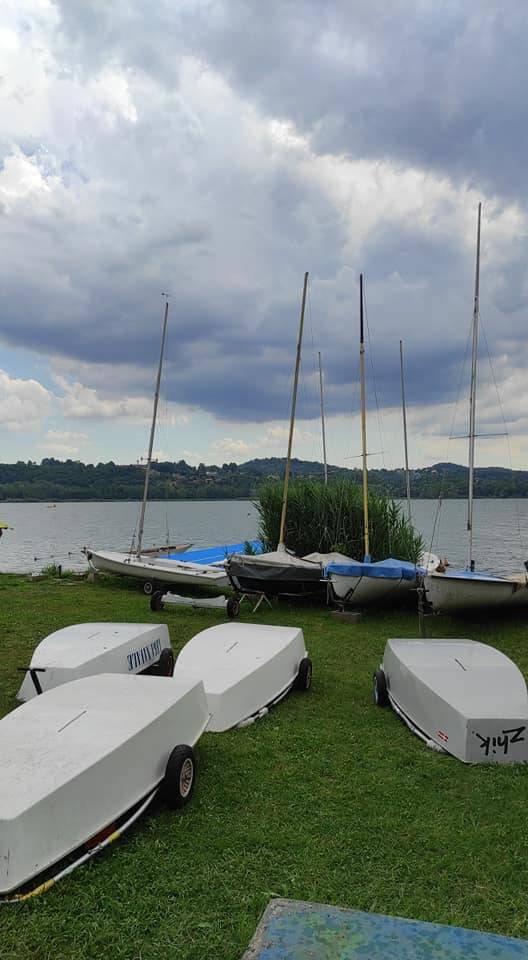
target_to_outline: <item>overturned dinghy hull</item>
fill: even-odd
[[[384,691],[392,706],[414,732],[431,746],[451,754],[465,763],[508,763],[528,761],[528,694],[523,676],[511,660],[495,648],[472,640],[408,640],[392,639],[387,641],[382,667],[375,675],[375,694],[379,705],[384,705]]]
[[[203,685],[195,679],[127,676],[105,674],[72,681],[31,700],[0,720],[0,764],[3,772],[0,787],[0,894],[9,893],[45,871],[95,836],[157,788],[164,779],[173,749],[180,744],[193,748],[207,724],[208,716]]]
[[[181,651],[176,662],[174,678],[184,675],[199,676],[203,682],[211,719],[207,730],[219,732],[244,723],[255,717],[272,704],[278,702],[294,685],[307,690],[311,681],[311,665],[308,659],[302,629],[296,628],[236,623],[226,623],[203,630],[190,640]]]
[[[21,701],[26,701],[37,695],[62,684],[82,677],[105,673],[140,673],[166,661],[168,665],[173,665],[169,633],[166,625],[123,623],[82,623],[63,628],[47,636],[37,645],[17,697]]]

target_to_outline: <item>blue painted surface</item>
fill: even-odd
[[[272,900],[268,905],[251,944],[242,960],[528,960],[528,941],[479,932],[462,928],[355,911],[325,905],[285,900]]]
[[[458,579],[465,579],[489,582],[507,582],[505,578],[475,571],[471,571],[467,569],[452,569],[449,567],[443,575],[447,579],[453,578]]]
[[[421,568],[417,568],[414,564],[392,558],[388,558],[374,563],[358,562],[341,563],[335,562],[328,564],[325,570],[326,577],[330,573],[354,577],[365,577],[379,579],[414,580],[418,572],[424,572]]]
[[[239,544],[221,545],[213,547],[206,547],[180,553],[168,554],[169,559],[198,563],[207,564],[223,561],[228,556],[234,553],[245,553],[245,543],[237,543]],[[254,552],[262,552],[262,545],[259,540],[250,541]]]

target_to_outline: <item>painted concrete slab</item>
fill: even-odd
[[[298,901],[275,899],[268,904],[254,937],[242,960],[528,960],[528,941],[449,926],[350,910],[327,905]]]

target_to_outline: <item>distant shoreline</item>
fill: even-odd
[[[136,498],[85,498],[79,499],[57,498],[48,500],[32,499],[8,499],[0,500],[0,511],[3,504],[7,505],[20,504],[40,504],[44,506],[56,506],[60,504],[103,503],[134,503],[139,506],[142,501]],[[162,498],[149,498],[148,504],[161,503],[167,505],[171,503],[218,503],[235,502],[254,503],[258,498],[258,494],[239,497],[183,497],[166,499]],[[497,501],[516,500],[522,501],[528,499],[528,495],[513,494],[506,496],[498,496],[494,494],[481,496],[475,495],[473,500],[493,500]],[[426,501],[436,502],[441,498],[435,494],[430,496],[411,496],[411,502]],[[442,502],[459,501],[465,501],[468,496],[461,495],[457,496],[441,496]],[[387,494],[393,501],[406,502],[406,497],[400,494]]]
[[[136,502],[142,499],[145,469],[137,464],[120,465],[113,462],[93,464],[44,458],[41,463],[20,461],[13,464],[0,463],[0,501],[5,503],[110,502]],[[285,458],[259,458],[240,464],[233,463],[188,465],[185,461],[153,462],[150,475],[149,500],[184,502],[236,501],[257,499],[263,483],[281,483],[285,468]],[[444,499],[466,499],[468,488],[468,466],[451,463],[438,463],[430,467],[409,470],[411,493],[414,499],[437,500],[440,496]],[[502,467],[476,467],[474,478],[474,494],[479,499],[497,499],[528,498],[528,470],[513,470]],[[371,491],[396,499],[405,499],[405,470],[370,468],[369,485]],[[323,465],[316,461],[306,461],[293,458],[292,463],[292,480],[323,482]],[[362,478],[361,470],[328,465],[329,483],[349,481],[360,486]]]

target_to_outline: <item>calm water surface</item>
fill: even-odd
[[[81,552],[82,547],[128,550],[138,520],[139,504],[134,502],[88,503],[58,503],[54,509],[45,504],[4,504],[0,506],[0,518],[14,528],[5,532],[0,541],[0,571],[37,571],[52,561],[74,569],[84,569],[87,564]],[[170,543],[191,542],[197,546],[236,542],[254,538],[257,532],[257,513],[251,501],[150,502],[147,509],[144,540],[146,546],[166,544],[168,527]],[[528,500],[503,500],[485,499],[475,501],[475,558],[479,567],[498,573],[509,573],[522,569],[524,559],[528,557]],[[462,500],[445,500],[439,511],[437,501],[415,500],[413,504],[413,522],[424,537],[426,548],[449,558],[452,564],[466,565],[466,503]],[[436,531],[432,541],[436,518]]]

